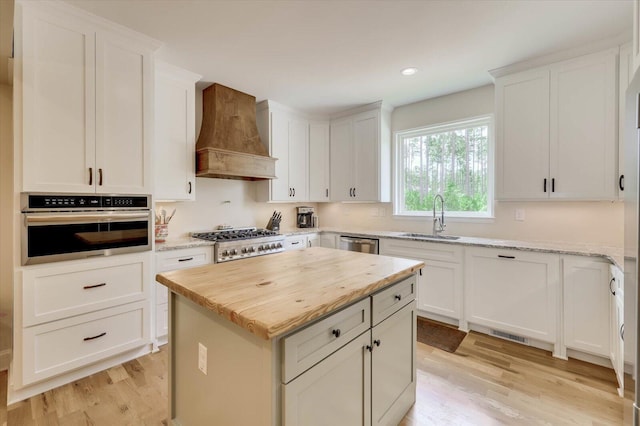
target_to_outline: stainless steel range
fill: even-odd
[[[253,228],[240,228],[207,232],[203,232],[191,233],[192,237],[216,242],[214,249],[214,262],[219,263],[246,258],[276,253],[284,251],[284,243],[285,237],[274,231]]]

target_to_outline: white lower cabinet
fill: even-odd
[[[91,260],[78,260],[23,267],[17,273],[14,291],[17,310],[22,315],[16,315],[14,325],[14,355],[9,400],[20,400],[76,379],[83,370],[88,375],[95,370],[107,368],[148,352],[144,347],[150,343],[149,291],[151,280],[151,252],[120,255]]]
[[[213,262],[213,250],[212,246],[198,247],[156,252],[156,274],[172,270],[184,269],[208,264]],[[155,282],[155,302],[153,305],[155,309],[155,314],[154,341],[156,345],[162,345],[167,343],[168,337],[168,290],[166,286]]]
[[[556,343],[558,300],[560,288],[559,255],[488,248],[465,248],[465,314],[467,322],[478,324],[495,330],[550,343]]]
[[[420,260],[424,262],[425,266],[418,277],[417,292],[417,309],[423,313],[440,315],[449,318],[460,320],[462,311],[463,277],[463,264],[464,250],[462,246],[450,244],[442,244],[394,239],[381,239],[380,244],[380,254],[385,255]]]
[[[307,235],[292,235],[294,236],[289,236],[285,238],[284,247],[285,251],[294,250],[298,250],[306,248],[308,246],[308,242]]]
[[[307,235],[307,247],[315,247],[320,246],[321,240],[320,235],[316,233],[312,234]]]
[[[415,277],[414,275],[282,340],[283,354],[282,416],[284,425],[397,425],[415,401],[416,374],[415,368],[416,316],[414,297]],[[363,325],[368,328],[355,338],[348,337],[340,348],[333,352],[325,350],[325,345],[316,346],[304,342],[322,343],[330,335],[336,344],[351,333],[361,330]],[[330,354],[316,364],[315,355],[326,352]],[[299,366],[314,365],[291,380],[298,372]]]
[[[610,357],[610,316],[609,264],[585,257],[563,256],[563,294],[564,334],[565,346],[570,349],[574,349],[600,356]]]
[[[330,248],[336,248],[336,240],[337,234],[331,233],[322,232],[320,235],[320,245],[321,247]]]
[[[617,377],[619,387],[618,390],[620,396],[624,396],[624,383],[625,353],[626,345],[624,340],[625,332],[625,315],[624,296],[625,285],[624,276],[621,270],[615,265],[610,265],[609,270],[609,292],[610,322],[610,359]]]

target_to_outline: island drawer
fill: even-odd
[[[370,298],[366,298],[295,333],[282,339],[282,382],[287,383],[365,331],[370,328]]]
[[[408,303],[414,300],[416,296],[416,277],[415,274],[377,293],[372,296],[372,326],[376,325],[400,309]]]
[[[23,326],[26,327],[106,308],[145,299],[148,295],[148,283],[150,279],[149,256],[145,254],[132,254],[99,259],[84,262],[62,263],[53,266],[26,268],[22,271]]]

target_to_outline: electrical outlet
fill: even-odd
[[[205,346],[201,343],[199,343],[198,346],[198,367],[202,372],[203,374],[207,375],[207,347]]]
[[[525,219],[525,210],[523,209],[515,209],[515,220],[518,221],[524,221]]]

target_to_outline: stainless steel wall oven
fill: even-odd
[[[151,196],[101,195],[66,195],[22,193],[21,199],[23,222],[21,243],[22,265],[26,265],[150,250],[153,232],[153,226],[151,206]]]

